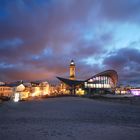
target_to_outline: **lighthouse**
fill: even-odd
[[[77,79],[75,77],[75,70],[76,66],[75,65],[74,60],[71,60],[69,68],[70,70],[70,78],[68,79],[73,80]]]

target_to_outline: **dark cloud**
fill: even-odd
[[[106,27],[106,24],[113,26],[113,22],[117,22],[119,21],[131,23],[132,22],[139,23],[139,14],[140,10],[139,5],[140,5],[138,0],[131,1],[129,0],[120,1],[112,0],[101,1],[95,0],[79,0],[69,0],[23,0],[1,0],[0,3],[0,70],[2,74],[0,80],[41,79],[45,77],[49,79],[55,79],[56,75],[68,76],[69,66],[70,59],[74,59],[77,64],[77,77],[83,79],[109,68],[117,69],[119,73],[123,73],[122,69],[128,69],[133,66],[133,72],[129,76],[124,74],[124,79],[132,75],[139,70],[138,64],[140,63],[139,56],[139,52],[134,49],[130,49],[136,40],[133,40],[133,43],[128,48],[114,51],[113,53],[108,54],[115,39],[114,31],[110,30],[110,28]],[[88,64],[82,61],[91,57],[95,58],[92,60],[102,59],[104,67],[99,64]]]
[[[122,48],[124,49],[119,49],[117,52],[109,54],[109,56],[105,58],[103,64],[108,68],[114,69],[118,71],[119,75],[121,81],[119,82],[124,82],[126,81],[131,83],[133,80],[133,85],[135,81],[135,83],[136,83],[140,82],[139,78],[140,72],[140,65],[139,67],[140,61],[140,51],[139,49],[129,48]]]

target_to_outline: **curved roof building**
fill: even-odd
[[[80,84],[84,83],[84,81],[77,80],[73,80],[59,77],[56,78],[58,79],[71,87],[76,86]]]
[[[97,77],[99,77],[99,78],[97,78],[99,80],[103,81],[104,80],[105,81],[105,76],[106,78],[111,78],[111,80],[115,87],[117,85],[117,82],[118,82],[118,75],[117,72],[115,70],[107,70],[100,73],[99,73],[86,80],[87,81],[91,79],[93,79]],[[104,79],[103,78],[104,78]],[[96,79],[95,80],[96,80]]]
[[[84,87],[87,88],[112,88],[116,87],[118,80],[118,75],[116,71],[114,70],[107,70],[105,71],[104,71],[93,76],[84,81],[73,80],[57,77],[57,78],[61,81],[70,86],[70,87],[79,85],[80,84],[84,84]]]

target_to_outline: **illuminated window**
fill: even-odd
[[[85,87],[87,87],[88,86],[86,81],[85,83]]]
[[[93,82],[93,79],[90,79],[89,82]]]

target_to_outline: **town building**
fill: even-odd
[[[10,86],[6,85],[0,85],[0,98],[7,98],[8,99],[9,97],[9,100],[12,95],[13,93],[13,90]]]

